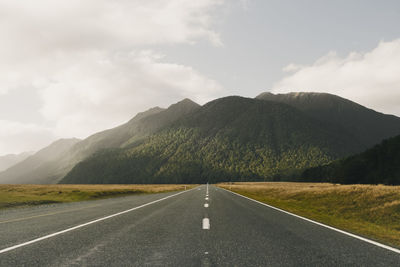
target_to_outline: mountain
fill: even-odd
[[[331,125],[342,132],[354,136],[364,150],[380,142],[384,139],[400,134],[399,118],[392,115],[386,115],[367,108],[349,100],[340,97],[335,95],[324,93],[309,93],[305,92],[282,94],[274,94],[267,92],[257,95],[256,99],[274,101],[287,104],[296,108],[304,112],[310,116]]]
[[[361,183],[374,184],[381,184],[400,185],[400,135],[386,140],[381,143],[369,149],[362,153],[351,156],[344,159],[333,162],[330,164],[308,169],[302,173],[302,177],[304,180],[329,182],[349,184]]]
[[[145,137],[155,132],[161,128],[177,120],[186,115],[191,113],[200,107],[198,104],[188,99],[185,99],[164,109],[158,107],[152,108],[144,112],[139,113],[132,119],[123,125],[97,133],[81,141],[71,148],[59,164],[66,167],[64,168],[69,171],[77,163],[96,152],[106,149],[125,147],[130,145],[133,143],[138,142]]]
[[[149,116],[155,115],[164,111],[164,109],[156,107],[143,112],[139,113],[132,119],[128,122],[124,124],[117,127],[100,132],[90,136],[77,144],[73,147],[68,152],[67,158],[74,161],[79,161],[95,152],[100,150],[109,148],[118,147],[122,145],[129,140],[132,136],[141,134],[145,132],[144,127],[141,127],[141,120]]]
[[[188,99],[183,100],[165,109],[156,107],[139,114],[123,125],[97,133],[62,150],[61,154],[44,164],[28,166],[20,169],[11,167],[6,174],[0,172],[0,182],[8,181],[30,183],[190,183],[238,180],[277,180],[298,177],[303,170],[313,167],[327,164],[333,161],[362,151],[386,138],[400,133],[400,118],[376,112],[348,100],[330,94],[314,93],[293,93],[282,95],[264,93],[253,99],[234,96],[217,99],[201,106]]]
[[[368,138],[361,139],[352,128],[362,127],[356,121],[350,127],[345,123],[340,123],[338,111],[326,112],[339,121],[332,121],[311,115],[310,110],[327,109],[327,105],[321,104],[300,108],[282,101],[233,97],[227,97],[212,101],[189,114],[144,138],[140,142],[116,149],[102,151],[93,155],[75,166],[60,183],[192,183],[237,180],[269,180],[292,176],[309,167],[328,163],[339,158],[362,151]],[[372,117],[378,116],[381,120],[393,122],[400,132],[400,118],[377,113],[360,106],[360,113],[372,114]],[[344,103],[343,107],[353,106],[354,102],[338,99]],[[365,126],[360,124],[371,131],[375,125]],[[383,131],[382,138],[392,133]]]
[[[73,138],[71,139],[61,139],[56,141],[20,162],[0,173],[0,183],[8,183],[12,184],[21,183],[52,183],[52,179],[47,176],[47,173],[51,173],[55,176],[59,171],[55,162],[61,158],[64,153],[65,152],[81,140]]]
[[[9,170],[5,173],[0,173],[0,183],[10,182],[19,183],[57,183],[79,162],[90,156],[94,153],[103,150],[128,146],[136,142],[140,142],[142,138],[194,111],[200,107],[198,104],[188,99],[183,100],[165,109],[156,107],[143,112],[139,113],[128,122],[117,127],[100,132],[72,144],[68,148],[60,150],[60,154],[45,164],[38,164],[29,165],[29,164],[24,165],[22,169],[14,168]]]
[[[34,153],[32,152],[22,152],[24,153],[16,154],[10,154],[2,156],[0,156],[0,172],[5,170],[10,167],[22,161]]]

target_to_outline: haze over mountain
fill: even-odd
[[[2,156],[0,156],[0,172],[22,161],[34,153],[32,152],[22,152],[24,153],[16,154],[10,154]]]
[[[11,184],[16,183],[52,183],[53,177],[59,175],[62,166],[58,164],[62,159],[62,155],[81,140],[72,137],[71,139],[61,139],[56,141],[20,162],[4,171],[0,173],[0,183],[7,183]]]
[[[120,126],[97,133],[83,140],[77,140],[64,149],[59,149],[59,154],[55,157],[50,157],[51,161],[45,161],[48,163],[44,164],[41,156],[39,160],[41,168],[38,168],[35,158],[35,164],[24,164],[20,171],[21,166],[16,166],[6,172],[0,173],[0,183],[58,183],[77,163],[96,152],[105,149],[123,147],[140,140],[142,138],[156,131],[160,128],[197,109],[200,106],[188,99],[185,99],[172,105],[167,109],[156,107],[138,114],[128,122]],[[54,150],[52,144],[51,146],[46,149]]]
[[[264,93],[254,99],[233,96],[217,99],[201,106],[188,99],[183,100],[165,109],[157,107],[138,114],[128,122],[118,127],[97,133],[81,141],[77,140],[70,143],[49,160],[32,160],[19,164],[0,174],[1,183],[164,183],[195,183],[209,181],[278,179],[296,175],[306,168],[326,164],[334,160],[362,151],[367,147],[377,143],[386,138],[400,133],[400,118],[376,112],[350,101],[334,95],[315,93],[294,93],[283,95]]]

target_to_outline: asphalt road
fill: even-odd
[[[400,266],[400,254],[309,222],[273,209],[213,186],[209,187],[208,200],[206,196],[207,186],[203,186],[180,193],[168,193],[149,195],[142,195],[85,202],[39,206],[32,208],[6,210],[0,212],[0,266]]]

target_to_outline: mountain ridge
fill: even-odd
[[[164,129],[149,136],[142,142],[130,147],[101,152],[79,163],[71,171],[61,182],[66,183],[146,183],[215,182],[231,180],[248,180],[279,179],[293,175],[308,167],[327,163],[335,159],[361,151],[366,145],[350,131],[342,131],[337,124],[330,124],[292,105],[275,101],[230,96],[208,102],[196,111],[176,121]],[[400,127],[400,118],[396,119],[398,127]],[[388,119],[383,114],[382,120]],[[362,108],[363,112],[369,109]]]
[[[275,95],[267,92],[254,98],[230,96],[213,100],[201,106],[189,99],[184,99],[164,109],[157,107],[139,113],[127,122],[117,127],[96,133],[66,149],[59,158],[37,168],[30,168],[30,177],[14,175],[14,182],[49,183],[65,182],[86,183],[108,183],[195,182],[226,180],[278,180],[298,175],[303,169],[327,163],[340,158],[363,151],[366,147],[379,142],[388,136],[400,134],[400,118],[376,112],[349,100],[333,95],[321,93],[298,93]]]
[[[393,115],[384,114],[365,107],[352,101],[339,96],[326,93],[306,92],[300,92],[284,94],[274,94],[266,92],[257,96],[256,99],[275,101],[288,104],[301,110],[311,116],[323,122],[329,121],[330,124],[344,132],[353,135],[356,139],[360,140],[363,150],[377,144],[382,140],[396,135],[400,133],[400,128],[398,125],[399,118]]]

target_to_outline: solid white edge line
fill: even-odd
[[[194,188],[189,190],[179,192],[175,194],[153,201],[147,203],[133,208],[116,213],[108,216],[104,217],[82,224],[60,231],[37,238],[23,243],[6,248],[0,250],[0,254],[19,248],[27,245],[35,243],[39,241],[47,239],[61,234],[75,230],[82,227],[102,221],[106,220],[110,218],[114,217],[133,211],[144,207],[167,199],[190,191],[196,189]]]
[[[349,236],[360,240],[374,245],[391,251],[400,254],[400,250],[369,239],[350,233],[343,230],[338,229],[310,219],[295,214],[281,209],[267,204],[251,198],[244,196],[232,191],[228,190],[224,188],[220,187],[222,189],[226,191],[239,196],[255,202],[273,209],[287,214],[304,220],[315,224],[329,229]]]

